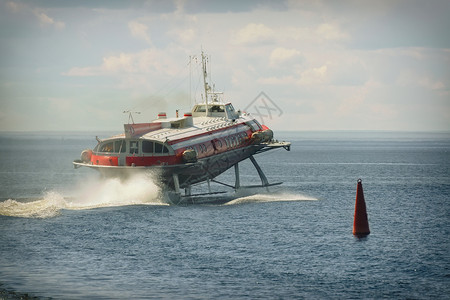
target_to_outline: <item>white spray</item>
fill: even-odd
[[[32,201],[18,201],[11,199],[0,202],[0,215],[35,218],[44,218],[53,217],[61,213],[61,209],[77,210],[89,209],[103,207],[123,206],[128,205],[167,205],[161,197],[160,189],[156,183],[156,177],[150,174],[137,174],[125,180],[117,178],[89,178],[79,182],[73,192],[74,196],[66,199],[60,192],[52,191],[45,193],[42,198]]]

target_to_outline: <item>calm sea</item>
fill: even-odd
[[[152,177],[137,177],[125,182],[113,179],[101,179],[93,169],[73,169],[71,161],[79,158],[81,150],[95,146],[95,133],[0,133],[0,298],[12,299],[29,297],[63,299],[377,299],[450,299],[450,133],[344,132],[283,132],[276,135],[277,139],[293,141],[291,151],[278,150],[255,156],[271,182],[283,181],[284,185],[235,195],[231,193],[214,197],[227,197],[228,203],[177,206],[167,205]],[[352,234],[357,178],[362,179],[371,232],[367,238],[357,239]],[[260,181],[250,162],[240,164],[242,184],[254,184]],[[234,169],[218,177],[220,181],[233,183]],[[227,187],[212,185],[213,191],[226,191]],[[195,187],[200,191],[207,191],[207,186]]]

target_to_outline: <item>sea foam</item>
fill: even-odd
[[[292,193],[286,192],[259,192],[256,194],[249,195],[243,194],[239,194],[239,191],[236,195],[239,197],[224,204],[226,205],[230,205],[246,203],[265,202],[276,202],[299,201],[311,201],[320,200],[317,198],[301,194]]]
[[[90,178],[77,184],[75,190],[71,192],[74,196],[64,198],[63,193],[56,191],[50,191],[45,193],[41,198],[33,199],[9,199],[0,203],[0,215],[30,218],[45,218],[54,217],[60,214],[62,209],[73,210],[80,210],[97,208],[102,207],[109,207],[131,205],[167,205],[161,195],[160,189],[156,183],[154,176],[147,174],[139,174],[124,180],[117,178]]]

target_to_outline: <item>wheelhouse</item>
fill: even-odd
[[[206,116],[206,113],[208,109],[208,116],[213,117],[226,117],[225,105],[223,104],[219,104],[213,103],[215,104],[197,104],[193,107],[192,112],[193,117],[197,117]]]
[[[236,112],[231,102],[226,104],[218,102],[214,102],[206,104],[208,103],[197,104],[193,107],[192,112],[192,117],[201,117],[205,116],[212,117],[222,117],[233,120],[239,117],[239,112]]]

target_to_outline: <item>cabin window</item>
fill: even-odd
[[[196,109],[195,107],[195,112],[206,112],[206,106],[204,105],[197,105]]]
[[[155,153],[162,153],[163,151],[163,145],[159,143],[155,143]]]
[[[110,143],[106,143],[102,145],[101,144],[100,151],[101,152],[105,152],[109,153],[113,152],[113,142],[108,142]]]
[[[130,141],[130,154],[138,154],[139,152],[139,142],[137,141]]]
[[[155,153],[167,153],[169,152],[168,148],[164,145],[160,143],[155,143]]]
[[[239,113],[235,112],[234,107],[233,107],[230,102],[228,105],[227,103],[225,107],[227,118],[233,120],[237,119],[239,117]]]
[[[126,151],[126,144],[125,140],[119,140],[114,142],[114,152],[119,153],[125,153]]]
[[[158,154],[169,153],[169,151],[168,147],[162,144],[162,143],[150,141],[143,141],[142,144],[142,149],[143,153],[149,154],[152,153]]]
[[[142,145],[142,149],[143,153],[153,153],[153,142],[149,141],[143,141]]]
[[[259,123],[256,119],[253,120],[247,123],[251,128],[252,132],[258,131],[258,130],[262,129],[261,125]]]
[[[258,127],[258,129],[262,129],[262,127],[260,123],[255,119],[254,120],[255,123]]]
[[[224,107],[223,105],[213,105],[211,108],[211,112],[225,112]]]

